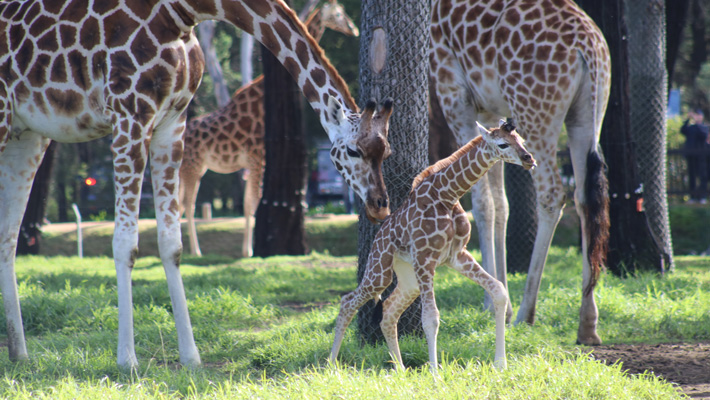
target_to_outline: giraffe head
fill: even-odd
[[[477,122],[478,129],[484,140],[497,157],[503,161],[515,164],[520,165],[527,170],[531,170],[537,165],[535,160],[531,154],[527,151],[523,145],[524,141],[520,135],[515,130],[515,128],[511,121],[501,120],[499,128],[488,130]]]
[[[392,99],[385,100],[381,109],[377,111],[377,104],[375,100],[369,100],[361,114],[353,113],[346,115],[343,107],[337,99],[330,97],[328,101],[329,127],[328,132],[332,145],[330,156],[336,168],[344,178],[348,184],[364,202],[366,214],[369,220],[374,223],[384,220],[390,213],[388,197],[382,173],[382,162],[392,153],[387,140],[389,121],[393,108],[393,103]]]
[[[359,36],[359,30],[352,20],[346,13],[343,6],[335,0],[330,0],[321,7],[322,20],[324,27],[351,36]]]

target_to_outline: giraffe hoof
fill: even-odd
[[[602,340],[601,339],[598,335],[594,334],[583,338],[578,337],[576,341],[576,345],[593,346],[598,346],[602,344]]]

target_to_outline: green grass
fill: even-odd
[[[659,399],[682,398],[674,387],[650,374],[629,376],[619,364],[607,366],[589,357],[590,349],[574,345],[580,298],[581,264],[576,249],[552,248],[539,294],[536,326],[510,326],[507,331],[508,370],[498,372],[491,367],[494,353],[494,325],[490,314],[481,310],[483,290],[449,268],[439,269],[435,282],[441,321],[438,348],[442,365],[439,379],[428,373],[426,344],[422,337],[405,337],[400,340],[404,361],[411,368],[403,372],[394,371],[385,345],[360,346],[354,323],[345,338],[338,368],[326,365],[340,295],[355,288],[355,256],[336,257],[316,253],[308,256],[239,260],[223,256],[187,257],[181,265],[195,336],[204,366],[193,370],[179,367],[176,336],[163,270],[157,257],[140,257],[133,271],[136,349],[141,367],[134,371],[120,371],[116,364],[117,302],[114,267],[110,258],[40,257],[19,257],[16,265],[31,361],[18,364],[9,363],[5,346],[0,353],[0,398],[64,399],[75,398],[384,398],[561,399],[580,398]],[[606,273],[595,293],[600,311],[599,333],[607,343],[697,341],[710,339],[710,257],[677,257],[677,271],[662,278],[649,274],[621,280]],[[514,306],[519,305],[525,282],[525,274],[510,275],[509,285]],[[4,320],[0,322],[0,334],[4,335]]]

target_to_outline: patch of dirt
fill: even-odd
[[[596,359],[604,361],[608,364],[612,364],[618,361],[622,363],[622,368],[632,374],[638,374],[648,371],[670,382],[677,384],[680,391],[693,399],[710,399],[710,342],[701,342],[699,343],[669,343],[652,345],[644,344],[623,344],[593,347],[593,355]]]

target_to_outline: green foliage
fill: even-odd
[[[680,116],[675,116],[677,117],[668,118],[666,127],[667,137],[666,136],[667,146],[668,149],[677,149],[682,148],[685,141],[685,137],[679,132],[682,126],[684,121],[684,117]]]
[[[675,254],[698,254],[708,249],[710,245],[710,234],[707,227],[710,223],[710,208],[703,206],[697,206],[678,204],[670,204],[669,211],[671,230],[673,241],[673,250]]]

